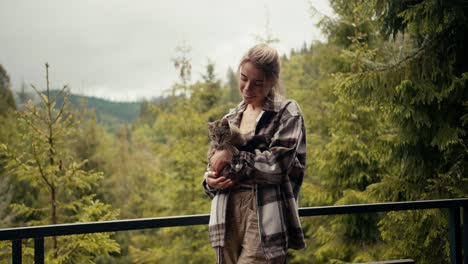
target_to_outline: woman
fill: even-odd
[[[217,263],[284,263],[288,248],[300,249],[305,246],[303,234],[299,220],[297,202],[298,194],[304,177],[306,154],[306,134],[301,110],[296,102],[284,99],[278,92],[279,88],[280,58],[276,50],[264,44],[253,46],[244,56],[239,65],[240,90],[243,100],[239,105],[225,116],[232,125],[238,126],[240,130],[249,140],[247,144],[239,149],[239,154],[233,155],[226,150],[216,151],[210,160],[210,164],[204,178],[203,185],[206,193],[213,198],[210,219],[209,229],[212,246],[217,249]],[[230,165],[230,172],[226,175],[217,175],[225,165]]]

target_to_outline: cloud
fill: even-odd
[[[171,60],[176,55],[175,48],[185,41],[192,47],[193,80],[199,79],[208,58],[216,63],[218,77],[224,78],[228,66],[235,68],[243,52],[255,42],[254,35],[265,32],[266,10],[268,10],[270,26],[273,35],[281,40],[277,47],[281,53],[289,52],[290,48],[299,48],[305,40],[309,43],[320,35],[308,13],[308,1],[289,2],[276,0],[266,1],[247,1],[208,0],[186,1],[179,0],[165,1],[82,0],[78,1],[66,0],[20,1],[0,1],[0,63],[4,66],[11,76],[14,89],[18,89],[22,81],[44,87],[44,63],[49,61],[50,67],[51,84],[57,88],[68,82],[75,92],[118,100],[132,100],[159,95],[170,87],[178,79]],[[327,2],[317,2],[318,4],[327,9]]]

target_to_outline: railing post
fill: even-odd
[[[44,237],[34,238],[34,256],[35,264],[44,264]]]
[[[468,264],[468,207],[463,207],[463,243],[464,247],[463,251],[464,257],[464,264]]]
[[[449,232],[450,254],[450,264],[458,264],[462,263],[461,246],[461,240],[460,217],[460,207],[450,207],[449,210]]]
[[[21,264],[22,262],[22,240],[13,240],[12,243],[12,263],[15,264]]]

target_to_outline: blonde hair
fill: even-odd
[[[279,54],[278,54],[277,50],[271,47],[266,44],[257,44],[248,50],[246,54],[242,58],[239,64],[238,71],[239,73],[241,68],[244,64],[249,62],[253,64],[257,69],[260,69],[264,72],[266,79],[272,81],[273,85],[268,96],[272,98],[282,93],[280,82],[280,71],[281,67]]]

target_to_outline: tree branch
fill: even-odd
[[[52,185],[51,184],[48,180],[45,174],[39,159],[34,144],[32,144],[33,154],[33,156],[35,160],[37,165],[40,172],[40,174],[42,178],[48,186],[52,189]]]

